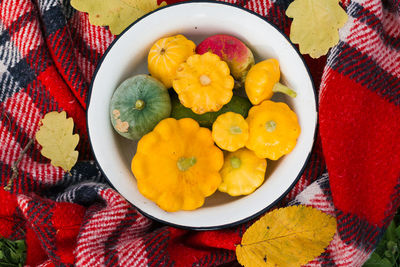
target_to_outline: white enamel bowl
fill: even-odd
[[[145,215],[162,222],[178,227],[194,229],[216,229],[230,226],[243,222],[260,214],[272,206],[292,188],[303,171],[313,146],[317,120],[316,95],[309,72],[298,52],[283,34],[257,14],[232,5],[218,2],[187,2],[164,7],[149,14],[134,23],[114,41],[105,54],[96,71],[91,87],[87,116],[88,129],[91,145],[96,159],[104,174],[117,191]],[[215,34],[229,34],[235,36],[245,42],[255,54],[256,62],[269,58],[279,59],[282,75],[281,82],[295,90],[299,95],[294,99],[277,95],[274,100],[286,102],[297,114],[301,128],[301,133],[294,151],[275,162],[268,161],[266,180],[254,193],[243,197],[234,197],[218,192],[207,198],[204,206],[196,210],[170,213],[164,211],[151,201],[142,196],[137,188],[135,178],[130,169],[131,160],[135,153],[137,143],[123,138],[114,131],[109,118],[109,102],[116,87],[125,79],[135,74],[148,73],[146,60],[149,49],[155,41],[162,37],[178,34],[183,34],[197,44],[208,36]]]

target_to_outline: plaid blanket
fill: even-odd
[[[88,88],[95,68],[106,49],[115,37],[106,28],[90,25],[86,14],[74,10],[67,0],[0,0],[0,235],[12,239],[25,239],[27,243],[27,265],[38,266],[235,266],[235,245],[240,242],[242,234],[251,222],[228,229],[201,232],[178,229],[156,223],[138,213],[133,206],[108,185],[92,158],[87,136],[85,116]],[[293,205],[301,203],[315,207],[336,217],[338,226],[334,239],[324,253],[307,265],[312,266],[326,265],[359,266],[365,262],[377,244],[400,203],[400,0],[345,0],[341,2],[350,18],[340,32],[340,41],[327,56],[317,60],[305,57],[319,91],[319,132],[309,163],[300,180],[278,206]],[[75,121],[75,130],[80,134],[79,161],[69,174],[49,164],[49,160],[41,157],[38,143],[27,146],[32,141],[44,114],[54,110],[65,110]],[[232,0],[226,1],[257,12],[288,34],[291,21],[284,15],[291,0]],[[9,191],[2,189],[10,184]]]

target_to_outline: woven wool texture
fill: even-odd
[[[90,82],[99,60],[115,37],[106,28],[90,25],[86,14],[74,10],[67,0],[0,0],[0,235],[12,239],[25,239],[28,245],[27,265],[36,266],[235,266],[235,244],[239,243],[242,235],[251,222],[228,229],[198,232],[178,229],[156,223],[138,213],[129,203],[108,185],[91,155],[86,128],[86,102]],[[341,2],[350,18],[340,32],[340,41],[326,57],[315,60],[305,56],[319,94],[319,131],[310,160],[300,180],[278,206],[302,204],[313,206],[337,218],[338,228],[333,240],[322,255],[310,262],[308,266],[332,265],[345,266],[360,266],[365,262],[377,244],[400,203],[400,40],[400,0],[345,0]],[[64,110],[75,122],[75,129],[81,138],[78,148],[80,155],[79,161],[69,174],[53,166],[40,155],[40,146],[35,142],[27,151],[18,166],[18,175],[9,192],[4,189],[13,173],[12,168],[26,144],[33,138],[38,129],[40,120],[47,112]],[[227,2],[257,12],[289,35],[290,21],[284,14],[291,0],[232,0]],[[166,1],[170,4],[183,1]]]

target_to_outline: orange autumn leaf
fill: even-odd
[[[236,247],[236,253],[238,262],[246,267],[259,266],[300,266],[314,259],[322,253],[331,241],[336,230],[336,219],[326,214],[315,208],[299,205],[274,210],[266,214],[247,229],[242,238],[241,244]]]

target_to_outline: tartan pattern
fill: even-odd
[[[11,193],[0,190],[0,234],[13,239],[24,238],[28,245],[27,264],[33,266],[197,266],[236,265],[234,249],[246,229],[253,221],[225,230],[198,232],[179,229],[161,225],[143,216],[108,185],[91,156],[86,129],[85,113],[88,88],[96,66],[114,37],[106,28],[91,25],[86,14],[74,10],[67,0],[0,0],[0,181],[3,188],[12,175],[12,167],[25,146],[38,130],[40,120],[46,112],[64,110],[74,119],[81,141],[78,147],[80,154],[79,163],[68,174],[50,164],[48,160],[42,157],[37,143],[30,147],[18,166],[18,179],[12,184]],[[349,91],[356,85],[358,91],[380,108],[376,120],[387,110],[394,118],[382,138],[399,138],[400,42],[400,1],[356,0],[343,0],[342,4],[349,15],[349,20],[340,32],[340,43],[333,48],[328,56],[317,60],[304,56],[316,84],[320,86],[320,130],[308,164],[301,178],[291,191],[277,206],[303,204],[313,206],[337,218],[338,230],[326,251],[306,266],[336,265],[341,266],[361,266],[370,255],[400,204],[399,157],[393,153],[397,148],[379,147],[378,152],[385,150],[393,165],[379,165],[385,173],[364,174],[368,161],[345,174],[349,183],[341,181],[340,171],[343,166],[332,149],[342,142],[354,148],[354,140],[344,137],[342,141],[335,138],[329,139],[330,112],[336,111],[329,103],[338,81]],[[261,14],[288,35],[291,21],[284,14],[291,0],[225,0]],[[343,200],[349,198],[348,188],[353,186],[351,179],[354,174],[361,189],[365,183],[373,181],[375,187],[382,188],[379,208],[367,214],[363,206],[376,200],[365,197],[364,191],[357,191],[361,201],[354,200],[347,206]],[[340,104],[348,108],[348,113],[337,122],[347,124],[346,119],[359,116],[356,104],[342,99]],[[361,119],[356,133],[365,133]],[[371,138],[379,140],[373,129]],[[365,175],[367,182],[362,182],[361,175]],[[351,156],[344,154],[345,160]],[[167,3],[181,2],[171,0]],[[352,151],[358,155],[360,151]]]

